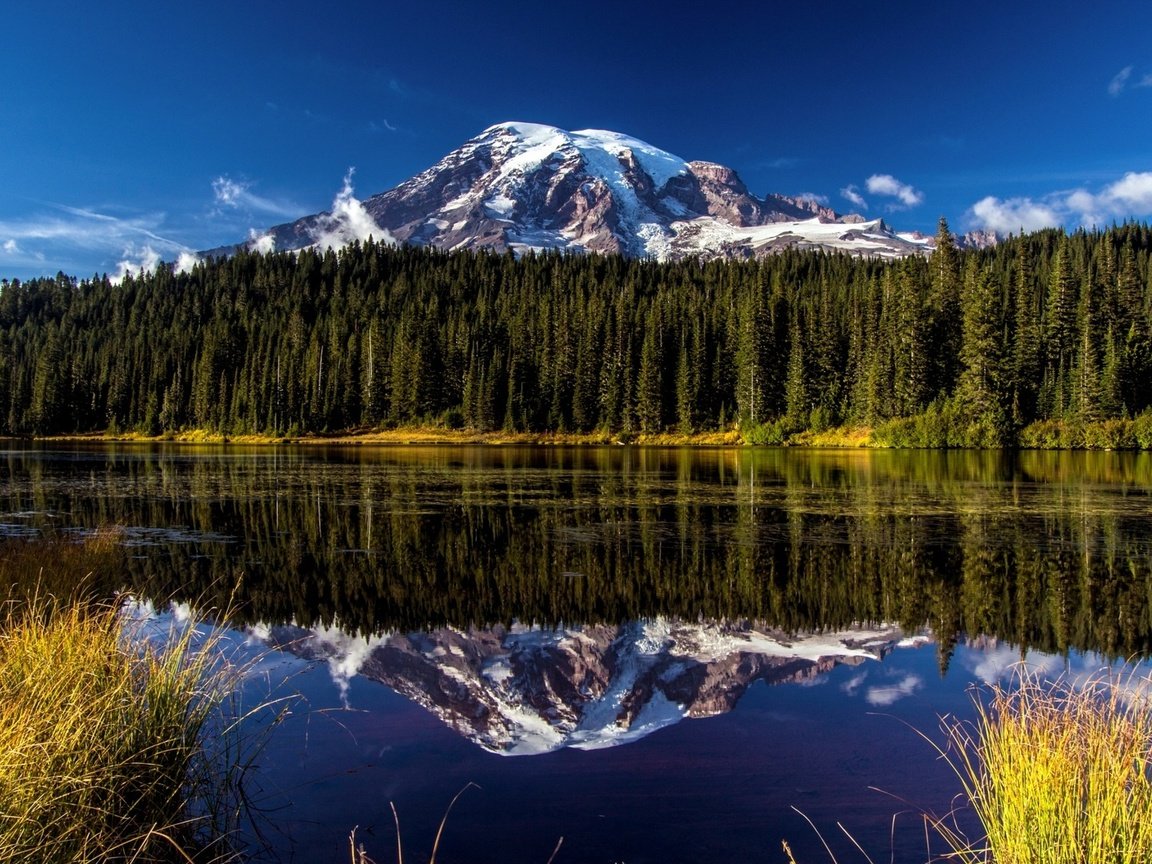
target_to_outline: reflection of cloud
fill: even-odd
[[[868,678],[868,673],[863,671],[856,674],[841,686],[842,691],[849,695],[854,695],[861,685]]]
[[[1108,661],[1096,654],[1086,654],[1067,656],[1034,652],[1023,657],[1019,646],[995,645],[976,651],[968,652],[964,665],[985,686],[1012,689],[1022,681],[1034,682],[1053,692],[1104,689],[1114,691],[1123,702],[1131,703],[1140,700],[1148,700],[1152,692],[1152,672],[1147,661],[1138,662]]]
[[[879,707],[890,706],[901,699],[913,694],[924,686],[922,678],[914,674],[908,674],[897,683],[890,685],[870,687],[866,692],[865,697],[869,704]]]

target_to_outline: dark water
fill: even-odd
[[[1050,671],[1088,672],[1118,658],[1144,658],[1152,647],[1152,462],[1148,454],[513,448],[315,448],[63,447],[0,452],[0,533],[69,535],[115,524],[132,555],[124,582],[154,598],[182,597],[200,607],[234,608],[231,625],[285,651],[255,688],[276,682],[307,697],[271,736],[255,784],[272,856],[287,861],[344,861],[351,827],[378,861],[394,855],[393,800],[410,860],[426,859],[440,816],[455,792],[474,781],[450,817],[438,860],[546,862],[560,835],[565,838],[556,862],[785,861],[780,842],[788,838],[800,862],[829,860],[817,836],[793,806],[813,819],[841,862],[863,860],[836,826],[840,821],[876,861],[928,859],[919,810],[947,811],[959,785],[915,730],[935,734],[940,714],[969,712],[969,684],[1000,679],[1021,656]]]

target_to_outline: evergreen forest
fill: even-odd
[[[364,242],[335,251],[250,253],[205,261],[183,274],[166,265],[115,284],[106,277],[0,281],[0,432],[15,436],[132,431],[153,435],[191,429],[284,436],[424,424],[516,432],[602,432],[616,436],[738,428],[748,443],[784,443],[797,433],[843,426],[870,427],[875,443],[897,446],[1045,446],[1152,447],[1152,228],[1134,223],[1094,232],[1049,230],[1015,237],[987,250],[959,250],[942,220],[932,256],[885,261],[832,253],[791,251],[758,260],[666,263],[598,255],[465,253]]]

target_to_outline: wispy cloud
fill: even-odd
[[[1040,198],[1024,197],[1001,199],[995,196],[987,196],[974,204],[968,211],[968,220],[973,227],[1008,233],[1036,230],[1047,227],[1103,227],[1110,222],[1152,215],[1152,172],[1128,172],[1121,178],[1096,191],[1080,188],[1053,192]]]
[[[850,185],[840,190],[840,195],[856,207],[866,210],[868,206],[866,200],[864,199],[855,185]]]
[[[889,706],[902,699],[914,694],[924,686],[923,678],[914,674],[907,674],[899,681],[893,684],[870,687],[866,689],[865,698],[869,704],[879,707]]]
[[[1114,98],[1119,96],[1124,90],[1134,70],[1133,66],[1129,65],[1120,70],[1111,80],[1107,88],[1109,95]]]
[[[876,174],[869,177],[866,182],[866,188],[869,193],[886,197],[892,197],[898,199],[904,207],[914,207],[923,202],[923,194],[910,185],[902,182],[890,174]]]
[[[0,221],[0,247],[8,264],[37,267],[50,259],[56,267],[67,268],[75,257],[90,260],[97,256],[115,273],[137,270],[162,256],[174,258],[183,252],[191,252],[188,246],[164,234],[165,213],[155,213],[123,217],[85,208],[55,204],[49,210],[23,218]]]
[[[234,179],[223,174],[212,181],[214,203],[220,207],[245,210],[250,212],[270,215],[278,218],[291,219],[301,215],[304,209],[290,202],[276,201],[256,194],[251,191],[251,183]]]
[[[758,166],[774,170],[783,170],[795,168],[801,161],[798,157],[781,156],[761,161]]]
[[[1152,73],[1146,73],[1132,81],[1136,68],[1132,65],[1128,65],[1115,74],[1107,86],[1107,93],[1113,98],[1118,98],[1128,87],[1141,88],[1152,88]]]
[[[822,206],[827,206],[829,202],[828,196],[810,192],[802,192],[796,196],[798,199],[813,202]]]

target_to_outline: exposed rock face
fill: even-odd
[[[445,628],[426,633],[394,634],[374,640],[351,639],[337,632],[314,632],[291,627],[272,628],[269,642],[300,656],[329,662],[340,675],[358,674],[387,685],[430,710],[450,726],[489,751],[515,755],[546,752],[567,746],[593,749],[631,741],[686,717],[704,717],[730,711],[751,684],[802,681],[824,674],[838,665],[881,658],[904,636],[896,627],[882,627],[799,637],[748,625],[657,620],[616,626],[599,625],[553,630],[497,628],[464,632]]]
[[[364,210],[395,241],[448,249],[533,250],[552,249],[608,253],[671,260],[687,257],[736,258],[772,254],[788,247],[838,249],[861,255],[894,257],[927,252],[931,238],[897,234],[880,220],[863,221],[859,216],[844,217],[813,201],[773,194],[761,199],[751,193],[733,169],[710,162],[688,162],[630,136],[603,130],[566,131],[536,124],[504,123],[489,128],[419,174],[387,192],[365,199]],[[327,213],[272,228],[268,234],[277,249],[295,249],[314,244]]]

